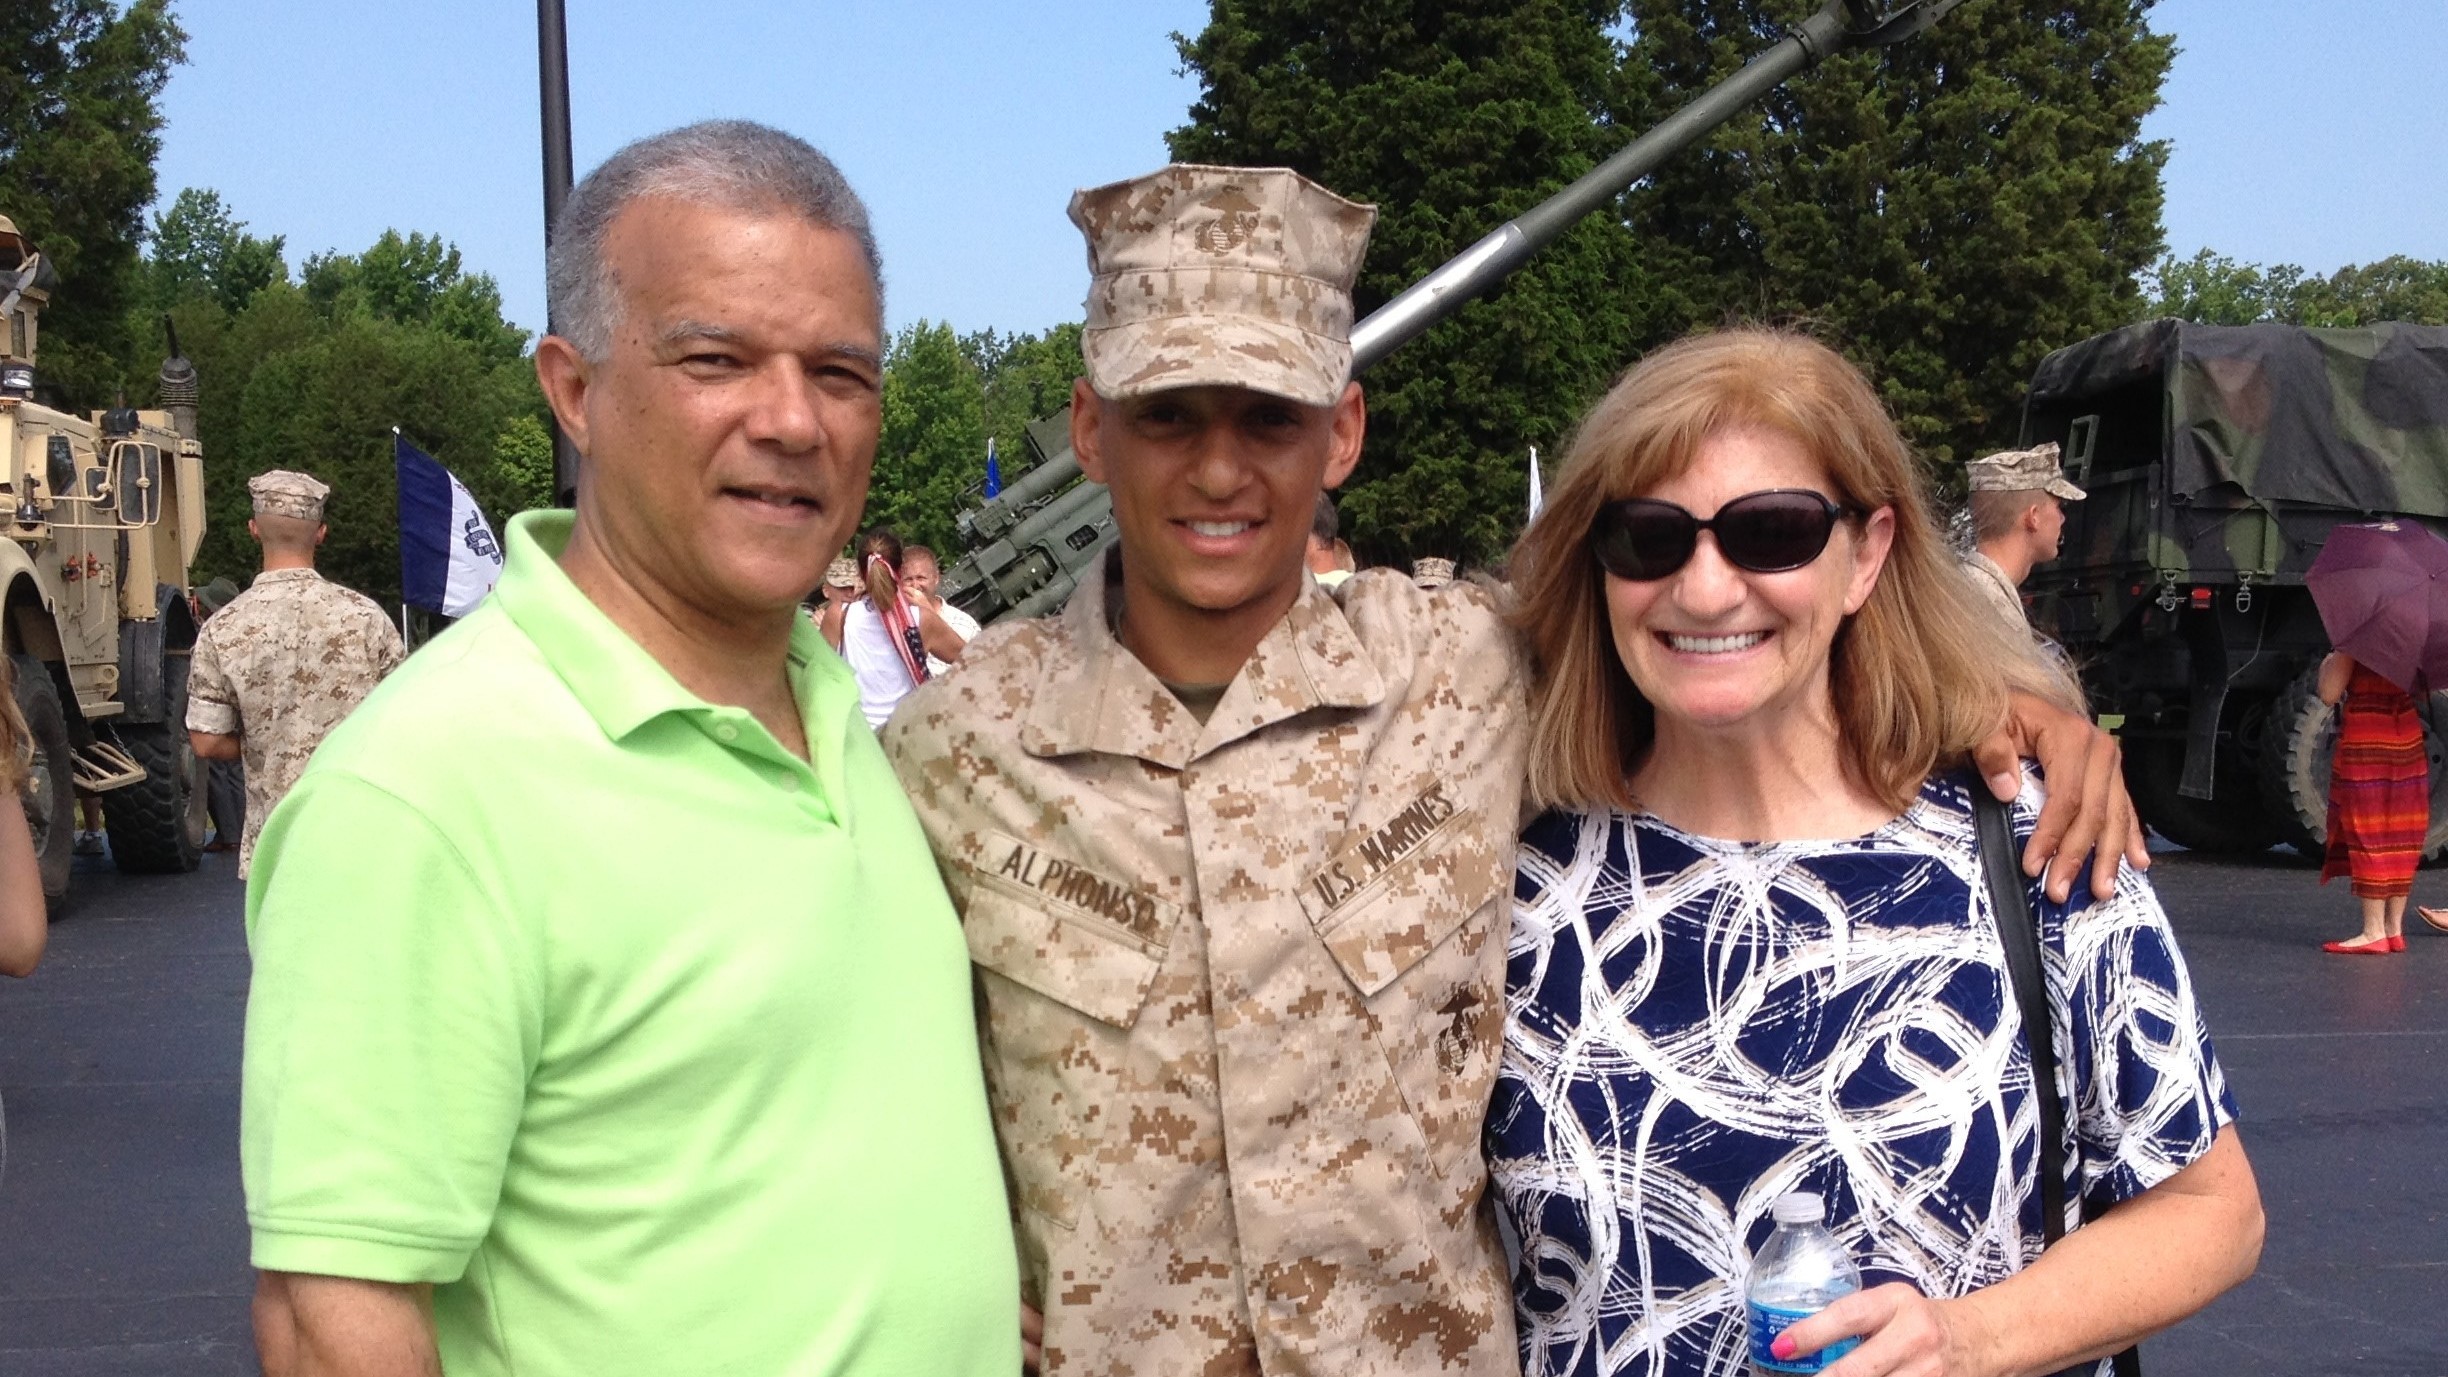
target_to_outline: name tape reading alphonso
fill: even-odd
[[[977,874],[1004,889],[1017,891],[1122,929],[1138,940],[1156,948],[1165,945],[1178,916],[1178,907],[1136,884],[1101,873],[1081,863],[1056,856],[1041,848],[1000,832],[977,833]]]

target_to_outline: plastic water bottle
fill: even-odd
[[[1746,1294],[1751,1370],[1760,1377],[1817,1373],[1858,1346],[1858,1338],[1844,1338],[1812,1354],[1780,1360],[1770,1347],[1784,1330],[1861,1287],[1859,1271],[1825,1224],[1825,1205],[1818,1194],[1796,1192],[1775,1199],[1771,1213],[1777,1227],[1754,1259]]]

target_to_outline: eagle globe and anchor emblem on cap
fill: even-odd
[[[1191,242],[1200,252],[1217,256],[1229,255],[1249,243],[1259,224],[1260,206],[1236,186],[1227,186],[1209,202],[1207,208],[1218,212],[1215,216],[1195,225],[1190,231]]]

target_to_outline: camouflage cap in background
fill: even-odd
[[[837,558],[828,565],[824,581],[825,587],[858,588],[862,586],[856,561],[849,558]]]
[[[2040,490],[2065,500],[2078,501],[2086,499],[2085,491],[2064,478],[2060,463],[2060,446],[2053,441],[2029,449],[1994,453],[1969,462],[1966,467],[1968,486],[1971,491],[2018,492]]]
[[[250,479],[248,485],[254,514],[292,517],[320,523],[323,519],[323,504],[330,490],[329,486],[306,474],[284,470],[271,470]]]
[[[1091,278],[1082,348],[1091,384],[1100,395],[1116,400],[1176,388],[1204,385],[1240,386],[1320,407],[1339,398],[1351,373],[1352,288],[1377,211],[1341,198],[1290,170],[1173,165],[1144,176],[1073,194],[1068,213],[1086,237]]]
[[[1456,564],[1454,560],[1442,557],[1420,557],[1413,562],[1415,586],[1425,589],[1440,588],[1452,583],[1456,576]]]

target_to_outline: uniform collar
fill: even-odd
[[[1332,597],[1305,575],[1299,598],[1255,648],[1204,725],[1131,653],[1111,631],[1108,608],[1119,589],[1121,551],[1115,546],[1082,582],[1058,620],[1062,650],[1053,657],[1021,727],[1020,744],[1033,755],[1047,757],[1086,752],[1128,755],[1176,770],[1239,739],[1313,708],[1366,708],[1381,702],[1387,689],[1357,635]]]
[[[259,571],[250,583],[251,587],[274,583],[296,581],[321,581],[321,577],[315,568],[308,566]]]
[[[2014,582],[1996,562],[1976,547],[1970,554],[1966,562],[2016,599],[2020,600],[2019,590]]]
[[[504,573],[490,596],[537,647],[541,655],[610,739],[618,741],[664,713],[732,714],[691,693],[574,585],[556,562],[574,530],[574,512],[542,509],[513,516],[506,530]],[[846,666],[830,651],[811,619],[794,615],[789,653],[795,697],[814,746],[822,722],[855,702],[855,685]]]

